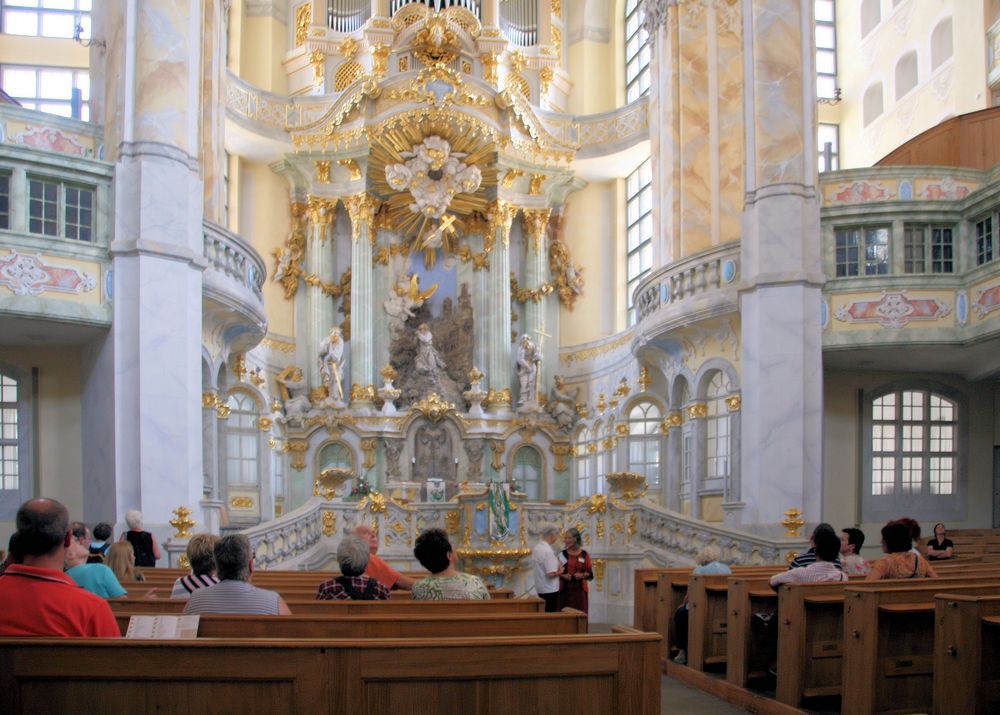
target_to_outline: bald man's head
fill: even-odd
[[[20,551],[23,556],[42,556],[47,555],[67,545],[67,535],[69,531],[69,517],[66,508],[59,502],[53,499],[39,498],[27,501],[19,509],[16,516],[16,526],[19,536],[18,542]]]
[[[360,525],[355,528],[353,533],[358,536],[367,541],[369,545],[369,550],[371,554],[376,554],[378,547],[378,541],[375,531],[370,526],[364,525]]]

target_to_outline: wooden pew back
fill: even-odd
[[[116,713],[154,712],[181,715],[205,707],[238,708],[241,715],[302,712],[464,715],[473,711],[480,715],[539,712],[557,715],[603,715],[607,713],[659,714],[660,681],[656,659],[658,635],[629,631],[596,635],[424,639],[316,640],[299,642],[230,640],[149,641],[64,639],[0,639],[0,711],[13,715],[68,711]]]
[[[988,596],[975,596],[944,593],[935,597],[934,671],[933,676],[934,715],[950,715],[955,712],[970,715],[985,715],[1000,711],[1000,653],[998,649],[1000,634],[997,624],[986,622],[987,618],[1000,616],[1000,594]]]
[[[400,614],[423,613],[472,613],[495,612],[517,613],[544,612],[544,602],[539,598],[522,598],[524,599],[432,601],[415,601],[407,599],[391,599],[387,601],[317,601],[313,599],[292,600],[287,602],[292,613],[297,615],[335,613],[350,614],[371,613],[396,613]],[[160,613],[182,613],[187,601],[167,599],[122,598],[108,600],[114,612],[155,614]]]

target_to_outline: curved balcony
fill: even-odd
[[[218,334],[236,350],[244,351],[253,347],[265,336],[267,323],[262,293],[266,270],[262,257],[239,236],[210,221],[204,221],[204,256],[208,265],[203,275],[203,323],[206,334]]]
[[[737,278],[740,272],[740,246],[738,242],[732,242],[693,255],[665,266],[653,272],[640,283],[633,296],[638,329],[643,337],[652,338],[658,334],[704,319],[735,312],[738,308]]]

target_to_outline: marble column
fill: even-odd
[[[512,378],[511,341],[510,268],[509,241],[511,223],[518,209],[500,198],[490,206],[490,225],[486,241],[491,246],[490,265],[487,280],[487,307],[483,322],[486,336],[488,366],[485,371],[489,386],[490,412],[510,409],[510,387]]]
[[[200,502],[205,519],[204,528],[212,533],[218,533],[218,527],[221,521],[221,509],[223,502],[220,487],[219,433],[218,414],[216,407],[219,396],[215,387],[204,392],[202,398],[202,440],[204,479],[203,484],[203,498]],[[215,528],[209,528],[214,524]]]
[[[524,277],[525,287],[532,290],[538,289],[546,282],[548,270],[547,263],[547,228],[551,209],[525,209],[522,213],[522,220],[526,242],[526,254],[524,268]],[[558,347],[555,341],[547,339],[548,335],[554,335],[552,326],[545,325],[545,305],[550,296],[542,295],[538,301],[529,299],[524,305],[524,332],[532,337],[544,357],[551,351],[557,351]],[[542,393],[546,384],[544,362],[539,367],[537,390]]]
[[[822,408],[822,357],[820,327],[821,290],[824,280],[820,259],[819,206],[816,190],[816,156],[812,0],[742,0],[744,27],[746,193],[741,250],[742,283],[740,292],[742,368],[741,483],[745,507],[742,520],[777,535],[783,512],[792,507],[801,508],[808,523],[821,520]]]
[[[694,462],[690,469],[691,477],[691,516],[695,518],[701,518],[701,506],[700,501],[707,470],[707,431],[706,427],[707,405],[702,402],[688,405],[685,409],[685,417],[690,426],[690,435],[693,442],[691,454]]]
[[[552,45],[552,15],[551,0],[537,0],[537,44],[539,47]]]
[[[483,27],[495,27],[499,25],[499,10],[500,0],[483,0],[481,8],[482,14],[482,23]]]
[[[351,219],[352,233],[351,274],[351,319],[350,360],[350,402],[352,407],[369,405],[374,400],[374,392],[367,389],[374,386],[376,371],[373,336],[374,314],[373,272],[372,261],[374,242],[373,222],[376,202],[373,197],[363,193],[343,198]]]
[[[101,88],[102,103],[94,107],[95,121],[104,123],[108,160],[114,163],[114,235],[110,245],[114,319],[108,336],[86,354],[83,414],[102,414],[112,426],[113,439],[98,445],[84,433],[85,500],[102,498],[121,519],[128,509],[141,509],[147,527],[164,542],[173,533],[168,524],[172,510],[182,505],[192,508],[195,521],[205,522],[199,503],[203,496],[202,429],[202,272],[206,265],[203,247],[204,196],[200,161],[203,108],[202,46],[220,44],[221,24],[206,22],[205,10],[217,18],[218,4],[201,0],[125,0],[119,3],[101,3],[94,17],[96,36],[107,38],[108,48],[101,61],[105,86]]]
[[[683,446],[681,433],[682,415],[680,411],[671,411],[663,421],[667,429],[666,446],[665,473],[661,479],[664,491],[663,505],[667,508],[679,512],[681,508],[680,490],[681,486],[681,451]]]
[[[305,270],[307,276],[314,276],[322,283],[330,284],[336,282],[333,225],[336,204],[328,200],[309,196],[308,205],[309,224],[307,231]],[[301,286],[305,293],[307,334],[306,339],[305,374],[310,388],[319,388],[322,384],[317,353],[319,346],[336,324],[333,298],[325,293],[320,286],[306,283]]]

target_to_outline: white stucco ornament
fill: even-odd
[[[421,214],[429,218],[440,219],[445,213],[454,195],[458,193],[473,193],[479,188],[482,178],[479,168],[460,161],[468,155],[452,151],[449,143],[440,136],[428,136],[421,144],[414,146],[412,151],[402,153],[405,163],[386,165],[386,178],[390,187],[399,191],[408,190],[415,201],[408,206],[412,212]]]

